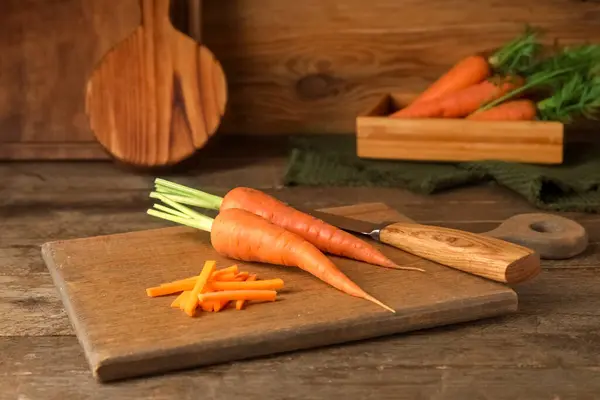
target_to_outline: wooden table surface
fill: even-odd
[[[600,386],[600,216],[575,213],[563,214],[581,222],[590,232],[591,247],[577,259],[543,263],[544,272],[537,280],[514,287],[520,296],[520,312],[515,315],[323,349],[318,349],[148,378],[103,385],[93,381],[79,344],[40,255],[40,246],[44,241],[122,232],[166,226],[164,222],[147,216],[148,194],[154,175],[129,170],[108,162],[64,163],[0,163],[0,213],[3,228],[0,233],[0,400],[9,399],[277,399],[327,399],[342,395],[348,399],[541,399],[554,400],[599,398]],[[269,191],[282,199],[315,207],[337,206],[360,202],[384,201],[418,221],[479,232],[488,231],[508,216],[535,210],[515,194],[493,185],[464,188],[432,196],[417,195],[401,189],[349,188],[282,188],[280,182],[285,162],[278,156],[262,159],[238,158],[234,152],[227,158],[206,158],[183,171],[161,176],[222,193],[240,183]]]

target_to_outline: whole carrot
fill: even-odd
[[[336,267],[331,260],[312,244],[300,236],[277,225],[249,211],[234,208],[221,211],[213,220],[167,198],[162,197],[163,201],[177,209],[180,213],[168,213],[150,209],[146,212],[150,215],[210,232],[211,243],[214,249],[223,256],[243,261],[260,262],[271,264],[298,267],[345,293],[357,297],[370,301],[390,311],[395,311],[372,296],[368,294]],[[181,214],[188,215],[184,218]]]
[[[390,115],[391,118],[457,118],[464,117],[474,112],[483,105],[500,97],[523,84],[523,80],[517,77],[509,77],[498,83],[488,80],[482,82],[453,93],[431,100],[422,102],[413,106],[402,109]]]
[[[491,70],[490,65],[485,57],[478,55],[470,55],[465,57],[455,64],[446,72],[429,86],[418,96],[412,101],[410,107],[425,101],[433,100],[448,94],[453,93],[465,88],[481,82],[490,76]]]
[[[199,204],[204,204],[204,208],[213,209],[221,211],[234,208],[243,209],[265,218],[271,222],[302,237],[322,251],[332,254],[357,260],[372,264],[395,269],[411,270],[424,272],[424,270],[414,267],[399,266],[372,245],[361,239],[328,223],[298,210],[261,191],[245,187],[238,187],[229,191],[224,197],[220,197],[178,184],[161,179],[156,179],[157,190],[169,196],[169,191],[176,193],[173,198],[180,202],[192,205]]]
[[[230,208],[219,212],[213,223],[211,231],[211,242],[216,251],[225,256],[244,261],[264,262],[277,265],[296,266],[310,273],[316,277],[345,293],[371,301],[387,309],[392,310],[365,292],[337,268],[330,259],[308,241],[294,233],[272,223],[266,219],[243,209]]]
[[[461,59],[429,86],[408,105],[408,107],[427,101],[439,98],[479,83],[494,74],[509,75],[519,75],[525,72],[536,62],[536,58],[542,47],[537,38],[538,32],[526,26],[525,31],[499,48],[487,58],[479,54],[467,55]]]
[[[523,120],[534,120],[537,115],[537,111],[536,104],[532,101],[528,99],[523,99],[519,100],[515,100],[506,102],[485,111],[475,112],[465,118],[471,120],[496,121]]]

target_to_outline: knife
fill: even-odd
[[[294,207],[297,209],[347,232],[367,236],[378,242],[392,246],[425,259],[450,267],[495,281],[512,284],[519,283],[533,278],[541,272],[541,265],[539,253],[527,247],[501,239],[450,228],[419,224],[415,222],[397,222],[373,223],[301,207]]]

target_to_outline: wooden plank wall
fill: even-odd
[[[317,0],[292,2],[279,0],[204,0],[202,12],[202,39],[223,64],[229,83],[230,101],[220,134],[249,134],[346,133],[354,131],[354,116],[373,102],[380,94],[390,91],[416,92],[427,85],[460,57],[473,52],[491,49],[519,33],[526,22],[546,30],[550,37],[558,37],[565,43],[600,40],[600,2],[596,0]],[[139,23],[138,0],[109,1],[105,0],[3,0],[0,4],[0,159],[45,158],[106,158],[95,141],[84,114],[83,91],[87,76],[104,53],[130,33]],[[188,0],[174,0],[174,23],[185,32],[197,32],[197,27],[189,27]]]

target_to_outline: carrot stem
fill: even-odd
[[[166,212],[178,217],[184,218],[188,218],[189,217],[185,214],[177,210],[166,207],[160,204],[154,204],[154,208],[158,209],[157,210]]]
[[[191,218],[185,218],[179,217],[166,213],[151,209],[147,209],[147,214],[150,215],[173,222],[184,225],[201,230],[208,232],[210,232],[212,228],[212,219],[209,221],[201,221],[195,220]]]
[[[206,207],[204,208],[219,209],[222,201],[222,197],[214,195],[192,188],[179,184],[165,180],[160,178],[156,178],[155,182],[157,189],[161,187],[163,188],[170,189],[176,192],[180,195],[184,197],[191,197],[196,199],[200,199],[210,205],[210,207]]]

